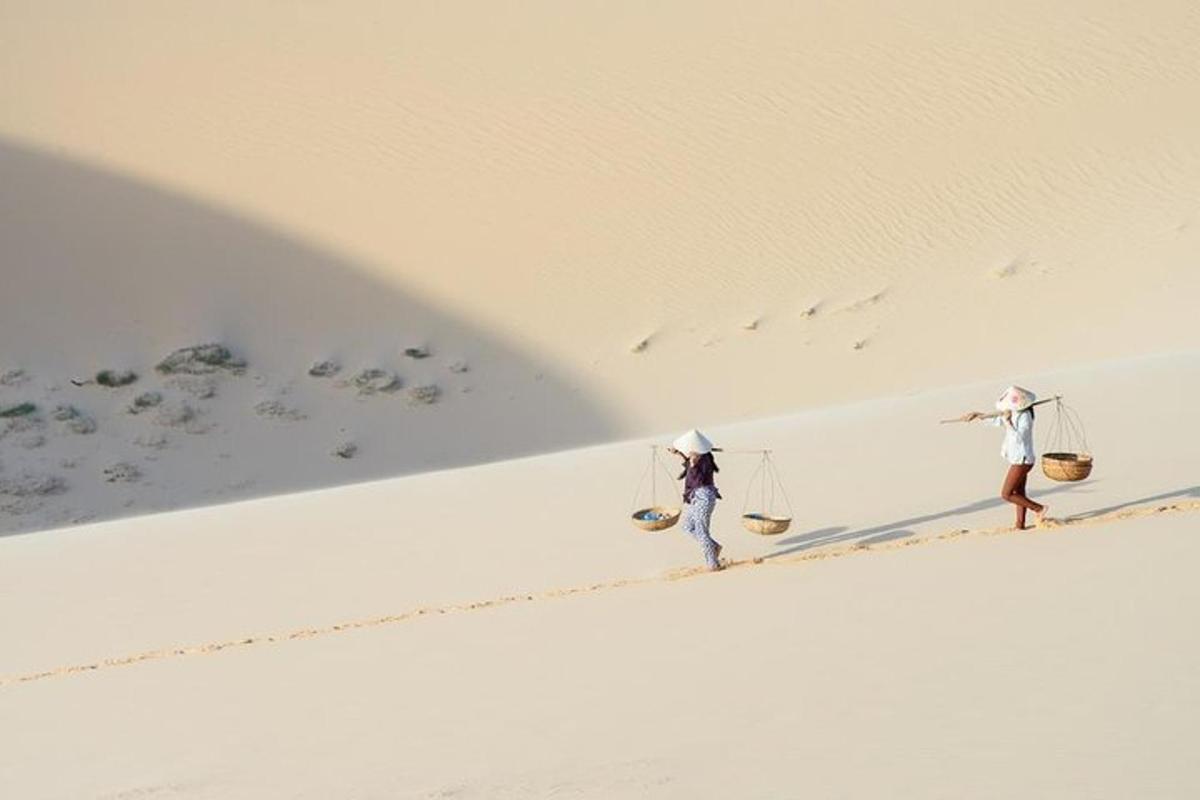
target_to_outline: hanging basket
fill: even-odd
[[[1061,398],[1055,398],[1055,407],[1056,415],[1048,443],[1050,452],[1043,453],[1041,462],[1043,474],[1051,480],[1062,482],[1074,482],[1086,479],[1091,473],[1094,461],[1087,443],[1086,432],[1079,416],[1074,410],[1062,402]]]
[[[1051,480],[1062,482],[1072,482],[1084,480],[1090,475],[1093,465],[1092,456],[1088,454],[1059,452],[1043,454],[1041,463],[1044,475]]]
[[[788,530],[792,517],[772,516],[755,513],[748,513],[741,516],[742,523],[746,530],[752,533],[767,536],[780,534]]]
[[[659,457],[657,447],[650,446],[648,463],[636,490],[631,505],[634,509],[630,516],[633,525],[642,530],[650,532],[665,530],[676,525],[681,517],[681,498],[677,489],[673,489],[677,505],[658,505],[658,476],[660,472],[666,476],[668,485],[674,486],[674,481]],[[649,506],[639,508],[639,500],[648,477],[650,482]]]
[[[741,523],[746,530],[757,535],[769,536],[781,534],[788,529],[792,520],[792,508],[769,450],[761,451],[760,463],[748,482],[745,500],[743,504]],[[777,495],[787,507],[787,515],[778,515],[774,513]],[[748,510],[752,500],[757,500],[758,510],[752,511]],[[757,483],[758,491],[753,491]]]
[[[664,530],[672,527],[678,523],[681,513],[679,508],[659,506],[652,506],[632,513],[631,517],[633,524],[642,530],[652,532]]]

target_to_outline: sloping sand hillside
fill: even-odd
[[[1098,470],[1083,484],[1053,484],[1035,474],[1030,489],[1063,521],[1058,527],[1012,534],[1010,510],[994,495],[1001,470],[995,429],[937,425],[936,420],[992,394],[976,385],[712,430],[731,449],[772,445],[797,516],[792,529],[775,539],[752,535],[737,525],[755,457],[724,454],[715,532],[733,566],[725,573],[701,574],[697,548],[677,528],[658,534],[639,533],[624,519],[647,443],[630,442],[519,461],[0,540],[0,581],[13,599],[0,613],[5,648],[0,704],[5,725],[0,772],[25,797],[542,797],[788,796],[813,792],[850,796],[1185,797],[1200,787],[1185,734],[1198,709],[1194,564],[1200,449],[1180,443],[1199,372],[1195,355],[1028,377],[1030,384],[1070,396],[1087,414]],[[1052,419],[1042,413],[1040,446]]]
[[[1200,516],[1200,339],[1194,311],[1200,286],[1200,9],[1188,2],[868,2],[432,3],[0,2],[0,795],[25,800],[431,798],[1186,798],[1200,795],[1191,732],[1200,709],[1196,524]],[[1097,466],[1088,481],[1054,484],[1035,470],[1029,487],[1058,523],[1014,533],[995,428],[937,422],[989,403],[1011,381],[1065,400],[1081,419]],[[714,528],[728,568],[710,575],[682,529],[641,533],[628,515],[651,502],[674,503],[673,464],[654,466],[656,498],[641,479],[653,449],[697,425],[723,446]],[[743,511],[790,514],[789,531],[763,538],[740,527]],[[754,479],[765,448],[783,480],[772,500]],[[1037,450],[1054,447],[1055,407],[1038,409]]]
[[[1200,154],[1198,16],[1193,4],[932,4],[888,10],[869,3],[789,4],[524,5],[520,10],[443,4],[231,5],[132,3],[115,10],[68,3],[0,5],[6,80],[0,86],[0,237],[4,242],[0,371],[25,370],[25,387],[0,386],[0,403],[37,403],[49,428],[0,445],[5,470],[59,481],[65,488],[32,504],[0,499],[3,531],[18,531],[509,458],[696,424],[724,421],[1198,345],[1191,310],[1200,279]],[[177,347],[218,342],[249,362],[249,379],[220,386],[210,398],[145,379]],[[347,379],[372,368],[397,374],[407,389],[437,386],[437,406],[409,414],[401,392],[367,401],[306,377],[310,366],[333,358]],[[129,399],[147,390],[192,409],[204,434],[185,435],[124,414]],[[124,395],[71,386],[103,369],[133,369],[145,377]],[[96,438],[66,437],[50,418],[64,404],[95,420]],[[124,463],[142,477],[113,488],[103,472]],[[433,356],[418,364],[402,352],[425,346]],[[354,459],[330,455],[350,443]]]

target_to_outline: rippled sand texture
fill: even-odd
[[[1,35],[10,79],[0,89],[0,135],[201,200],[333,253],[351,268],[551,362],[598,402],[610,404],[625,432],[676,427],[688,377],[701,370],[720,378],[691,406],[700,417],[744,416],[895,390],[1166,349],[1195,336],[1185,298],[1200,286],[1200,112],[1199,12],[1192,2],[1144,3],[921,3],[885,8],[876,3],[524,3],[518,8],[464,4],[233,5],[132,3],[122,15],[97,7],[6,6]],[[186,322],[201,326],[220,316],[222,304],[201,292],[137,329],[105,324],[126,317],[120,301],[73,308],[74,323],[118,343]],[[17,291],[4,293],[1,319],[49,344],[74,334],[29,313],[48,292],[17,263]],[[91,251],[43,267],[72,271],[107,270],[104,252]],[[1021,348],[994,347],[1016,318],[1032,325]],[[244,321],[247,348],[266,334]],[[771,390],[749,392],[766,370]],[[884,289],[880,303],[855,308]]]

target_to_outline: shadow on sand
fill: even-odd
[[[551,367],[470,322],[435,309],[371,274],[370,268],[256,222],[148,183],[10,142],[0,141],[0,240],[3,244],[3,289],[0,293],[1,369],[21,365],[43,377],[66,378],[70,369],[153,363],[177,347],[217,340],[231,345],[265,373],[302,376],[315,359],[343,352],[351,363],[365,366],[395,355],[407,343],[432,343],[437,355],[454,354],[467,358],[476,392],[423,414],[417,441],[386,439],[387,457],[369,468],[364,459],[301,470],[301,475],[266,476],[247,494],[228,500],[512,458],[609,440],[615,431],[609,414]],[[215,502],[194,486],[176,486],[179,508]],[[0,530],[24,525],[20,518],[0,519]],[[133,507],[96,518],[123,516],[147,510]],[[213,463],[211,470],[228,469],[229,463]],[[8,465],[28,454],[13,452]]]
[[[1086,520],[1138,506],[1146,505],[1169,500],[1178,500],[1187,498],[1200,499],[1200,485],[1195,485],[1186,488],[1138,498],[1075,515],[1068,518],[1072,520]]]
[[[914,535],[913,527],[931,522],[975,513],[1007,505],[1000,497],[990,497],[957,507],[858,530],[854,530],[844,526],[829,527],[789,537],[775,543],[781,549],[765,556],[764,559],[776,558],[824,546],[849,543],[860,544],[877,544]],[[1050,495],[1094,484],[1090,481],[1082,484],[1059,484],[1038,492],[1038,496]],[[1141,501],[1130,501],[1134,504]]]

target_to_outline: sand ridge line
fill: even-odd
[[[704,568],[686,568],[659,575],[598,582],[579,586],[508,595],[486,600],[431,607],[421,607],[405,612],[274,634],[253,635],[217,642],[147,651],[131,655],[0,678],[0,687],[136,664],[142,662],[213,653],[232,648],[314,638],[352,630],[384,626],[424,617],[475,611],[519,603],[531,602],[715,574]],[[874,544],[858,544],[780,557],[759,557],[724,562],[725,569],[778,564],[795,564],[898,549],[976,536],[1020,535],[1054,533],[1076,528],[1164,514],[1194,513],[1200,511],[1200,500],[1164,504],[1134,506],[1094,516],[1071,517],[1040,527],[1019,531],[1006,527],[970,530],[958,529],[941,533]]]

